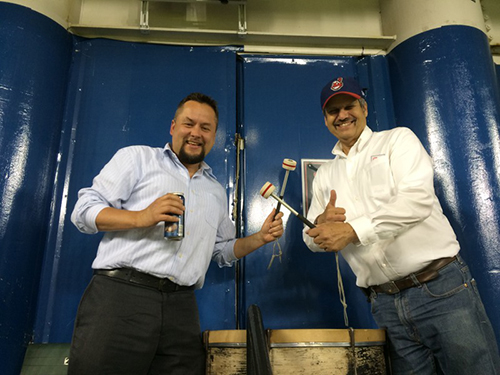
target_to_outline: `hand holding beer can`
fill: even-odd
[[[164,234],[164,238],[170,240],[182,240],[184,237],[184,214],[179,215],[173,215],[179,218],[179,222],[169,222],[165,221]],[[171,194],[179,196],[182,201],[183,205],[185,205],[185,200],[183,192],[175,192]]]

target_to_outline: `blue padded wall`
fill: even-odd
[[[54,174],[56,168],[71,51],[71,37],[65,30],[48,18],[21,6],[0,2],[0,176],[0,262],[0,374],[19,374],[25,348],[32,337],[41,266],[48,231]]]
[[[395,107],[395,114],[398,125],[410,127],[419,137],[433,158],[435,165],[436,190],[445,212],[456,232],[462,249],[461,253],[468,263],[475,278],[484,303],[497,335],[500,340],[500,272],[500,254],[498,250],[500,246],[500,111],[499,87],[486,35],[478,29],[464,26],[447,26],[417,35],[395,48],[388,56]]]

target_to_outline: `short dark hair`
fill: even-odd
[[[218,125],[218,115],[219,117],[217,103],[214,99],[209,96],[202,93],[196,92],[188,95],[183,99],[180,102],[177,107],[174,118],[176,118],[180,109],[181,109],[186,102],[191,101],[196,101],[196,102],[209,105],[214,111],[215,112],[216,126]]]

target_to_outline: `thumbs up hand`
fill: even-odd
[[[346,213],[345,209],[340,207],[336,207],[336,202],[337,196],[335,190],[331,190],[330,199],[323,213],[316,218],[316,224],[320,224],[328,222],[344,222],[346,219],[345,213]]]
[[[337,252],[341,250],[351,243],[359,241],[356,233],[350,224],[345,222],[346,218],[345,214],[346,212],[344,208],[336,207],[336,200],[337,198],[335,190],[331,190],[330,199],[323,213],[317,217],[315,221],[316,227],[307,230],[305,233],[314,238],[314,243],[320,248],[328,252]]]

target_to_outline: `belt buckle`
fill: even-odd
[[[159,286],[158,288],[160,291],[169,293],[177,291],[179,286],[174,283],[173,283],[167,278],[161,278],[159,282]]]
[[[389,281],[389,282],[379,285],[379,287],[383,293],[390,294],[395,294],[401,291],[400,290],[394,281]]]
[[[165,280],[166,279],[160,279],[159,282],[158,289],[161,291],[165,292],[167,291],[165,287],[167,284]]]

